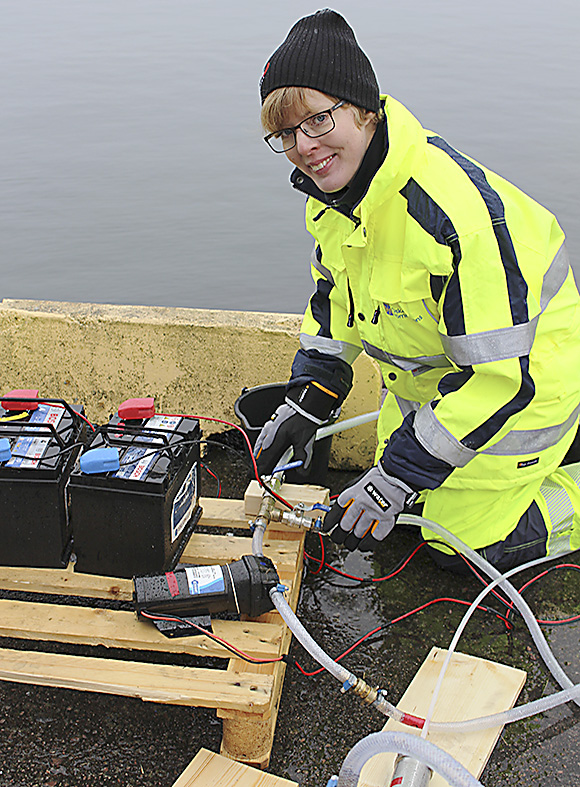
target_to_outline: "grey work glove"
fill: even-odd
[[[379,461],[378,465],[373,467],[343,491],[325,517],[323,524],[323,532],[328,532],[335,543],[343,544],[350,550],[372,551],[389,534],[394,526],[397,515],[416,497],[416,493],[400,480],[387,474]]]
[[[319,422],[315,422],[296,410],[291,404],[286,403],[279,406],[270,419],[264,426],[259,434],[254,447],[254,452],[261,475],[270,475],[289,446],[293,448],[293,461],[301,460],[303,464],[301,470],[306,471],[310,464],[312,457],[316,432],[319,427]]]

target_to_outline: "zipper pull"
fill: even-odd
[[[377,307],[373,314],[372,318],[371,319],[371,324],[375,325],[378,323],[380,315],[380,307]]]

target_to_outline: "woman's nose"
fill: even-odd
[[[303,132],[299,127],[295,132],[296,136],[296,148],[300,155],[304,155],[313,149],[318,145],[318,139],[310,137]]]

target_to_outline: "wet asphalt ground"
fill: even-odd
[[[170,787],[201,747],[219,752],[222,725],[212,710],[145,703],[140,700],[54,688],[0,682],[0,787]],[[384,628],[345,658],[343,663],[371,684],[384,687],[395,705],[432,647],[447,647],[465,608],[449,602],[436,603],[392,626],[388,622],[440,596],[471,601],[482,587],[475,578],[454,576],[436,567],[422,548],[395,580],[369,585],[342,579],[328,571],[306,572],[298,612],[302,621],[326,651],[336,656],[367,632],[380,626]],[[341,694],[336,681],[327,674],[307,678],[290,666],[286,675],[269,772],[297,781],[301,787],[324,787],[353,745],[366,735],[381,729],[386,719],[352,696]],[[570,702],[541,716],[506,727],[480,780],[487,787],[526,787],[534,785],[580,785],[580,708]],[[527,670],[528,676],[518,705],[557,690],[522,621],[517,618],[511,631],[491,612],[476,612],[459,644],[459,650]],[[552,621],[580,614],[580,572],[568,568],[552,571],[529,588],[525,596],[538,617]],[[365,578],[385,576],[419,543],[419,534],[410,528],[397,528],[374,557],[330,549],[326,558],[334,567]],[[580,622],[544,628],[549,641],[571,680],[580,681]],[[226,450],[211,449],[204,460],[221,477],[223,496],[241,497],[249,479],[244,465]],[[294,642],[291,653],[307,671],[318,667]],[[330,473],[327,484],[337,492],[353,474]],[[100,648],[66,651],[123,658],[123,654]],[[318,536],[308,535],[307,552],[317,557],[321,552]],[[2,647],[43,648],[48,646],[3,639]],[[203,495],[216,494],[216,480],[205,474]],[[517,588],[533,576],[528,572],[514,581]],[[580,566],[580,552],[565,559]],[[500,603],[488,602],[500,612]]]

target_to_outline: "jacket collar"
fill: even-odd
[[[374,134],[358,169],[350,183],[338,192],[326,193],[319,189],[311,178],[296,167],[289,178],[294,188],[316,199],[325,205],[335,208],[346,215],[351,216],[354,209],[361,201],[368,189],[373,178],[383,163],[388,152],[388,134],[386,115],[384,121],[378,123]]]
[[[379,125],[356,174],[349,186],[338,193],[327,194],[318,189],[312,180],[298,169],[294,170],[290,179],[293,187],[315,199],[327,208],[331,207],[354,219],[354,215],[362,201],[371,210],[388,200],[404,186],[412,175],[417,161],[423,153],[426,145],[426,133],[416,118],[401,104],[394,98],[383,95],[380,100],[385,112],[385,122]],[[381,140],[380,133],[382,129],[384,133]]]

